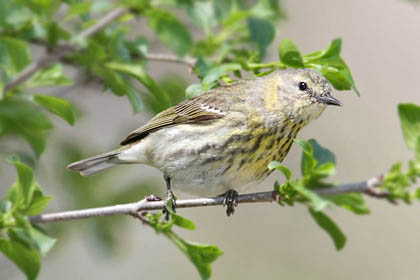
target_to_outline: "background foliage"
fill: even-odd
[[[82,114],[67,100],[59,95],[59,87],[93,82],[103,85],[104,91],[128,99],[135,114],[142,111],[156,113],[186,98],[192,98],[214,87],[242,78],[250,78],[267,74],[276,69],[292,68],[312,68],[321,72],[337,90],[353,90],[359,94],[350,71],[340,54],[342,46],[342,39],[335,39],[322,50],[303,55],[291,39],[284,38],[278,46],[278,61],[263,62],[267,48],[278,34],[277,26],[286,16],[278,1],[177,1],[173,0],[149,1],[61,1],[57,0],[37,1],[4,0],[0,4],[0,138],[3,156],[16,168],[17,178],[0,204],[0,250],[24,272],[28,279],[35,279],[39,271],[42,257],[53,247],[55,240],[39,227],[30,225],[25,216],[41,214],[51,198],[45,195],[36,181],[33,171],[47,146],[49,133],[53,130],[52,119],[54,114],[72,126]],[[290,170],[274,161],[269,167],[279,169],[286,177],[286,183],[273,186],[285,199],[281,204],[301,203],[308,207],[309,212],[319,226],[330,234],[337,249],[342,249],[347,239],[338,227],[322,210],[333,205],[342,207],[356,214],[368,214],[369,210],[360,194],[350,194],[321,197],[313,192],[313,188],[334,186],[325,179],[335,174],[336,156],[313,140],[296,142],[302,148],[301,173],[300,179],[292,179]],[[131,199],[153,191],[153,182],[129,184],[123,192],[103,197],[97,195],[94,187],[107,181],[107,175],[84,179],[64,171],[64,164],[84,157],[85,153],[66,140],[58,140],[61,149],[57,151],[57,169],[62,179],[64,189],[71,198],[69,207],[77,209],[124,202]],[[408,170],[404,171],[401,163],[394,164],[384,179],[382,189],[389,193],[388,199],[392,202],[399,200],[409,203],[420,198],[420,191],[408,189],[420,174],[420,108],[412,104],[401,104],[398,108],[402,129],[408,148],[417,152],[408,165]],[[193,222],[173,213],[169,222],[159,214],[148,214],[147,221],[157,232],[169,238],[195,265],[204,280],[211,276],[210,264],[222,254],[218,247],[188,242],[173,232],[173,225],[191,230],[195,228]],[[155,60],[162,60],[150,49],[150,43],[155,37],[170,54],[170,61],[187,65],[200,80],[188,86],[170,78],[157,82],[148,72],[148,64]],[[115,225],[121,221],[91,220],[93,233],[110,252],[116,241]],[[17,84],[12,84],[22,71],[37,61],[41,49],[48,57],[67,51],[58,61],[40,66],[36,74]],[[91,37],[81,36],[82,32],[97,24],[100,19],[117,8],[127,11],[116,20],[107,23],[105,27]],[[133,28],[139,19],[148,26],[148,33],[133,35]],[[64,74],[63,67],[75,67],[80,74],[75,82]],[[60,229],[55,227],[55,232],[59,235]]]

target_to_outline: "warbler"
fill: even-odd
[[[271,173],[267,165],[274,160],[281,162],[286,156],[299,130],[313,120],[319,117],[328,105],[342,106],[340,102],[331,95],[331,86],[327,79],[318,72],[310,69],[285,69],[275,71],[268,75],[250,80],[242,80],[212,89],[192,99],[186,100],[158,114],[145,124],[128,135],[121,143],[121,147],[113,151],[73,163],[68,166],[68,170],[77,171],[84,176],[90,175],[117,165],[139,163],[150,165],[162,171],[167,185],[168,194],[167,199],[173,199],[172,187],[190,193],[203,196],[226,194],[228,205],[227,215],[233,214],[237,193],[234,189],[246,186],[255,181],[261,181]]]

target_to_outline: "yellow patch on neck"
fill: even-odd
[[[269,82],[268,80],[267,82],[265,90],[265,108],[272,111],[278,104],[277,86],[277,82],[276,80],[272,80]]]

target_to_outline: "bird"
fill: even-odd
[[[163,172],[167,188],[167,199],[175,200],[172,188],[195,195],[202,196],[224,195],[227,206],[227,215],[233,215],[238,194],[236,190],[262,181],[272,172],[267,165],[272,161],[282,162],[288,153],[298,132],[313,120],[318,118],[328,105],[342,106],[341,102],[331,95],[332,87],[326,78],[317,70],[288,68],[274,71],[267,75],[251,79],[245,79],[211,89],[195,98],[185,100],[180,103],[161,112],[141,127],[133,131],[120,143],[120,147],[110,152],[82,160],[68,165],[69,170],[78,172],[84,177],[121,164],[145,164],[156,168]]]

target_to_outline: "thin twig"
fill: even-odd
[[[194,68],[194,67],[196,63],[196,59],[191,57],[187,56],[183,58],[180,58],[174,55],[168,54],[158,54],[148,53],[144,55],[144,58],[148,60],[175,63],[184,64],[188,65],[190,69]]]
[[[62,46],[52,53],[48,53],[42,57],[37,61],[29,65],[13,78],[10,82],[6,84],[4,88],[4,92],[5,92],[23,83],[29,79],[39,70],[52,64],[56,62],[62,58],[68,53],[77,49],[77,44],[71,44]],[[78,40],[87,38],[95,34],[111,23],[115,20],[123,15],[128,10],[117,8],[106,15],[102,18],[98,20],[95,24],[75,36]]]
[[[195,65],[197,61],[195,58],[189,56],[181,57],[171,54],[151,53],[147,53],[142,56],[138,56],[135,54],[133,54],[133,57],[137,58],[141,58],[152,61],[164,62],[173,63],[183,64],[187,65],[190,69],[194,68]],[[56,46],[57,51],[64,48],[73,51],[83,51],[76,48],[69,44],[60,44]],[[30,42],[35,45],[43,46],[44,47],[48,47],[48,44],[44,41],[38,39],[34,39],[30,41]],[[64,60],[63,63],[68,63],[68,60]]]
[[[32,224],[83,219],[97,217],[123,215],[129,215],[136,216],[139,211],[159,210],[163,208],[165,201],[150,201],[146,198],[137,202],[125,204],[103,207],[80,210],[68,211],[27,217]],[[378,198],[382,198],[387,196],[379,196],[375,188],[381,185],[382,177],[376,177],[363,182],[346,184],[328,188],[315,190],[316,193],[324,196],[347,193],[363,193]],[[187,199],[175,201],[177,208],[185,208],[223,205],[224,197],[217,197]],[[272,202],[278,197],[276,192],[272,191],[263,192],[239,195],[237,199],[238,204],[244,203],[267,202]],[[375,190],[375,195],[372,194],[372,190]]]

